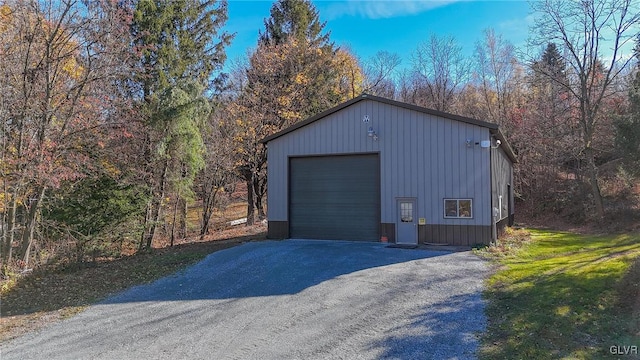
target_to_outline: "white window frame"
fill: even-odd
[[[473,219],[474,212],[473,209],[473,199],[471,198],[444,198],[443,201],[443,212],[444,218],[453,219]],[[460,216],[460,201],[469,201],[470,205],[470,216]],[[446,205],[447,201],[456,201],[456,214],[455,216],[447,215],[446,209],[447,209]]]

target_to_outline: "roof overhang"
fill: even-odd
[[[518,162],[517,158],[512,148],[502,133],[499,129],[490,129],[490,133],[498,140],[501,142],[500,146],[504,151],[505,153],[514,164]]]

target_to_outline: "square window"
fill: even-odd
[[[445,200],[445,217],[458,217],[458,214],[457,207],[458,209],[457,200]]]
[[[460,200],[458,201],[459,207],[459,212],[458,216],[461,217],[471,218],[471,200]]]

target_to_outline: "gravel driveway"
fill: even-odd
[[[79,315],[3,345],[0,349],[0,359],[349,359],[473,359],[478,345],[478,336],[485,328],[484,305],[481,296],[483,281],[489,272],[489,266],[469,252],[448,252],[386,248],[383,244],[327,241],[288,240],[249,243],[209,255],[205,260],[182,272],[148,285],[135,287],[88,309]]]

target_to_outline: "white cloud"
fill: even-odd
[[[521,18],[506,20],[498,24],[498,28],[501,32],[508,33],[514,31],[521,31],[527,32],[530,26],[534,25],[535,21],[535,16],[532,14],[530,14],[525,17]]]
[[[350,0],[343,2],[329,2],[325,3],[326,7],[320,11],[328,20],[335,19],[344,16],[358,16],[369,19],[377,19],[388,18],[419,14],[443,6],[460,1],[461,0],[419,0],[417,1],[403,0],[394,1],[390,0]],[[323,3],[319,2],[315,5],[322,7]]]

